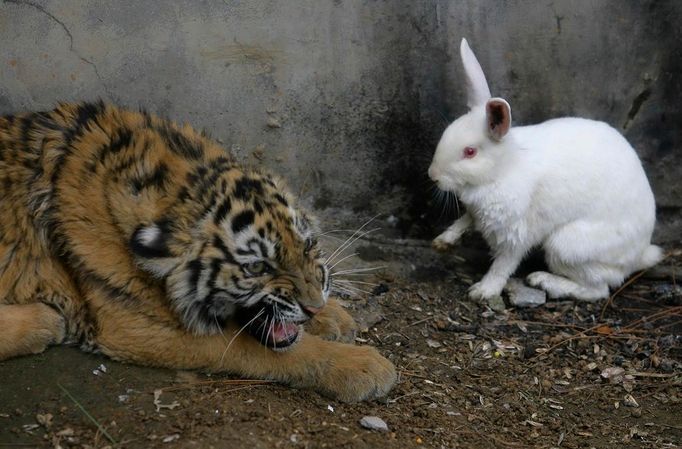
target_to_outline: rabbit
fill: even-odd
[[[479,231],[492,249],[494,260],[485,276],[468,290],[472,299],[483,300],[500,295],[508,280],[528,252],[538,246],[543,248],[549,271],[534,272],[525,279],[529,285],[544,290],[550,298],[571,297],[579,300],[595,301],[609,296],[609,289],[621,285],[626,277],[635,271],[653,266],[662,259],[662,249],[650,243],[655,223],[655,203],[653,193],[636,152],[619,132],[603,122],[579,118],[557,118],[532,126],[512,127],[511,107],[503,98],[492,98],[483,71],[467,42],[464,38],[459,49],[465,71],[469,112],[455,120],[444,132],[437,146],[428,174],[441,190],[454,192],[466,207],[466,213],[434,240],[433,246],[440,250],[455,243],[470,227]]]

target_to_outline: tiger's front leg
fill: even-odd
[[[256,339],[245,333],[238,333],[239,328],[231,323],[223,335],[195,336],[177,327],[162,325],[139,315],[119,309],[107,311],[107,319],[101,321],[97,341],[102,351],[112,358],[149,365],[179,369],[204,369],[216,372],[225,372],[256,379],[271,379],[299,388],[309,388],[344,402],[353,402],[372,399],[386,395],[396,381],[396,372],[392,363],[381,355],[375,348],[368,346],[358,346],[324,340],[318,336],[303,333],[299,341],[285,351],[279,352],[264,348]]]

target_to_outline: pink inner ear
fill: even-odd
[[[496,140],[499,140],[506,135],[510,128],[511,121],[510,110],[508,105],[504,100],[492,99],[486,103],[486,116],[489,132],[492,138]]]

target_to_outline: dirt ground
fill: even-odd
[[[478,241],[468,240],[451,255],[435,254],[425,242],[376,238],[360,239],[354,250],[360,254],[355,266],[386,266],[364,280],[380,286],[363,285],[372,292],[344,299],[364,330],[357,337],[358,344],[372,344],[395,363],[400,373],[397,385],[384,400],[355,404],[338,403],[310,391],[299,391],[275,384],[248,382],[223,375],[153,369],[119,363],[69,347],[51,348],[43,354],[0,362],[0,447],[105,448],[382,448],[386,447],[467,448],[669,448],[682,446],[682,291],[674,278],[681,272],[682,256],[670,248],[672,255],[658,267],[634,279],[610,301],[595,304],[555,301],[535,309],[494,308],[471,302],[465,295],[467,286],[485,271],[489,259]],[[388,432],[366,430],[358,424],[363,416],[378,416],[388,424]],[[520,273],[532,269],[537,259],[524,264]]]

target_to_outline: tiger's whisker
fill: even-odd
[[[220,331],[220,333],[222,337],[226,344],[227,345],[229,346],[229,343],[226,336],[225,336],[223,328],[220,325],[217,318],[217,315],[214,311],[214,320],[216,324],[216,325]]]
[[[273,315],[273,319],[271,321],[270,326],[268,330],[268,338],[272,338],[274,349],[276,349],[276,340],[274,337],[274,332],[275,318]],[[266,341],[267,343],[267,338]]]
[[[323,232],[312,235],[316,236],[325,236],[328,234],[339,232],[354,232],[357,230],[353,229],[332,229],[334,230],[330,230]]]
[[[337,261],[330,267],[327,268],[330,270],[331,270],[339,264],[348,259],[354,256],[358,255],[358,253],[356,252],[349,255],[348,255]]]
[[[343,285],[342,287],[346,289],[348,289],[352,291],[361,292],[368,294],[371,294],[371,292],[351,285]],[[337,285],[338,287],[338,284]]]
[[[344,243],[335,250],[325,262],[326,263],[331,262],[332,258],[340,249],[342,247],[355,236],[370,223],[380,215],[378,214],[371,218],[367,221],[354,232]]]
[[[379,266],[377,267],[361,268],[344,270],[338,271],[330,275],[335,276],[342,274],[358,273],[363,272],[367,272],[374,271],[386,268],[386,266]]]
[[[240,334],[263,313],[264,313],[264,308],[261,308],[261,309],[252,319],[239,329],[239,330],[232,338],[227,345],[221,357],[220,361],[221,365],[223,361],[225,356],[231,345]]]
[[[347,294],[352,295],[355,293],[350,290],[342,286],[338,285],[332,285],[332,287],[333,291],[338,292],[346,293]]]
[[[366,282],[354,280],[340,279],[336,280],[335,281],[335,282],[352,283],[368,285],[373,286],[377,286],[380,284],[370,282]]]
[[[364,237],[377,230],[382,229],[377,227],[369,230],[350,237],[346,242],[337,248],[337,250],[329,256],[325,262],[327,264],[332,262],[336,256],[342,253],[349,247],[359,239]]]

